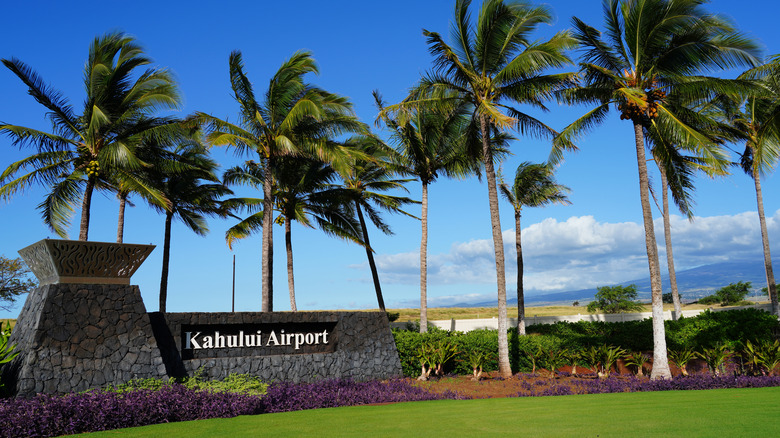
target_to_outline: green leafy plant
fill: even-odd
[[[495,353],[492,353],[480,350],[471,350],[466,353],[466,360],[469,365],[473,370],[473,374],[471,380],[478,381],[480,380],[483,373],[483,368],[487,361],[491,359],[495,356]]]
[[[444,365],[458,354],[458,348],[450,339],[444,339],[437,342],[428,341],[422,344],[418,351],[418,357],[421,367],[421,374],[417,380],[428,380],[432,371],[435,371],[435,375],[439,376],[443,375]]]
[[[697,352],[698,356],[705,360],[711,373],[716,376],[721,376],[725,371],[725,364],[729,357],[731,357],[731,353],[728,349],[728,345],[724,344],[719,344],[711,348],[704,348],[699,352]]]
[[[548,372],[548,377],[553,380],[556,377],[558,369],[570,363],[571,356],[569,350],[565,349],[551,348],[542,350],[540,349],[541,353],[539,355],[537,360],[540,367],[546,369]]]
[[[173,378],[163,379],[157,378],[135,379],[123,384],[111,386],[105,389],[106,391],[122,393],[138,390],[151,390],[155,391],[178,384],[182,385],[191,390],[197,390],[219,392],[239,393],[249,395],[265,395],[269,384],[262,382],[260,378],[253,375],[232,373],[223,379],[219,380],[207,380],[203,378],[204,368],[199,368],[194,375],[182,378]]]
[[[16,345],[9,345],[10,329],[4,329],[2,321],[0,324],[0,370],[3,364],[7,363],[13,360],[19,353],[18,351],[14,351]],[[3,393],[5,388],[3,383],[0,379],[0,393]]]
[[[679,368],[682,375],[684,376],[688,376],[687,365],[689,362],[697,357],[697,353],[693,349],[687,348],[681,348],[683,349],[672,350],[668,350],[668,358]]]
[[[0,364],[4,364],[9,362],[15,358],[20,352],[13,352],[16,346],[8,343],[10,336],[10,329],[7,330],[3,329],[3,325],[0,321]]]
[[[644,376],[644,366],[649,363],[651,357],[647,354],[642,352],[633,352],[625,355],[625,365],[635,367],[637,376]]]
[[[754,344],[749,340],[745,342],[742,353],[748,364],[755,374],[773,375],[774,371],[780,364],[780,340],[771,341],[767,340]]]
[[[593,312],[600,311],[610,314],[626,312],[641,312],[644,308],[642,304],[636,301],[637,297],[637,288],[634,284],[627,286],[619,286],[621,285],[599,287],[595,296],[595,300],[588,304],[587,308],[588,312]]]
[[[618,360],[622,358],[626,355],[626,351],[619,347],[605,345],[599,347],[591,346],[581,351],[580,358],[589,368],[595,371],[600,379],[607,379],[611,370]]]

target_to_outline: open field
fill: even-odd
[[[428,308],[428,320],[461,319],[476,319],[498,317],[497,307],[488,307],[458,308],[455,307],[451,308]],[[585,306],[566,306],[561,305],[553,306],[526,307],[526,317],[539,316],[562,316],[582,314],[588,314]],[[400,315],[397,321],[401,322],[414,321],[419,321],[420,317],[420,309],[388,309],[388,312],[398,312]],[[697,310],[713,307],[712,305],[694,304],[687,304],[682,307],[685,310]],[[507,311],[509,317],[516,317],[517,313],[517,307],[509,307]],[[664,310],[673,310],[673,304],[664,304]],[[650,305],[646,304],[643,312],[651,312]]]
[[[419,402],[323,409],[165,424],[79,435],[85,437],[198,437],[229,436],[233,437],[278,436],[360,437],[371,436],[494,436],[520,435],[565,437],[607,436],[658,436],[735,437],[780,436],[780,423],[776,419],[776,410],[780,402],[780,387],[692,391],[675,391],[541,397]]]

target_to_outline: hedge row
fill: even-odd
[[[514,372],[531,372],[531,363],[523,351],[535,351],[539,345],[545,350],[565,348],[576,352],[589,347],[607,344],[622,348],[628,351],[653,351],[652,319],[646,319],[641,321],[617,322],[561,322],[549,325],[535,325],[527,327],[528,336],[518,337],[514,329],[509,330],[510,361]],[[732,350],[749,340],[753,342],[776,338],[780,333],[780,323],[776,317],[762,310],[750,308],[719,312],[706,311],[695,317],[685,318],[675,321],[665,321],[667,347],[674,350],[686,348],[691,349],[711,348],[717,345],[726,345]],[[460,352],[481,350],[494,355],[485,363],[484,371],[497,370],[497,331],[485,329],[466,332],[450,332],[432,327],[428,333],[424,334],[409,330],[393,330],[404,374],[408,376],[419,376],[421,367],[416,353],[424,342],[447,339],[456,345]],[[446,365],[445,372],[460,374],[470,374],[471,370],[462,353]]]

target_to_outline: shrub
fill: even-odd
[[[644,376],[644,368],[645,364],[649,363],[651,357],[643,352],[633,352],[625,355],[625,365],[633,367],[636,369],[636,376]]]
[[[424,342],[420,347],[417,354],[418,359],[421,366],[421,374],[417,380],[427,380],[431,372],[435,370],[435,375],[439,376],[443,375],[444,365],[458,354],[458,347],[449,339],[445,338],[434,342],[430,341]]]
[[[688,376],[687,365],[691,360],[695,359],[697,355],[695,351],[691,349],[681,349],[677,350],[667,350],[668,354],[668,358],[679,368],[682,375],[684,376]]]
[[[259,377],[245,374],[238,374],[234,373],[221,380],[204,380],[202,377],[202,368],[191,377],[162,379],[158,378],[136,379],[123,384],[110,386],[104,389],[105,391],[123,393],[139,390],[156,390],[177,385],[181,385],[190,390],[197,390],[219,392],[227,392],[251,395],[261,395],[265,394],[268,384],[262,382]]]
[[[3,364],[7,363],[14,359],[19,353],[18,351],[14,351],[16,345],[9,345],[8,342],[10,335],[10,329],[7,330],[3,328],[2,322],[0,322],[0,371],[2,371]],[[5,387],[1,379],[0,382],[0,397],[5,393]],[[2,377],[2,373],[0,373],[0,378]]]
[[[671,304],[675,301],[673,299],[673,294],[672,292],[662,293],[662,302],[667,304]],[[680,299],[681,301],[682,299],[682,294],[678,294]]]
[[[755,344],[749,341],[746,342],[742,350],[742,354],[749,367],[753,373],[759,375],[764,374],[773,375],[774,370],[780,365],[780,340],[764,340]]]
[[[743,303],[745,298],[749,292],[751,287],[751,282],[737,282],[721,288],[712,295],[710,295],[698,300],[698,304],[716,304],[720,303],[723,306],[737,305]]]
[[[610,314],[626,312],[639,312],[644,309],[642,304],[636,301],[637,297],[637,288],[634,284],[627,286],[619,286],[621,285],[611,286],[599,287],[595,296],[595,300],[588,304],[587,308],[588,312],[593,312],[600,311]]]

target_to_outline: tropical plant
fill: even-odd
[[[696,354],[701,358],[705,360],[710,371],[710,373],[717,377],[721,376],[725,371],[725,362],[732,356],[732,352],[728,348],[728,344],[719,344],[711,348],[703,348]]]
[[[745,342],[742,352],[746,359],[749,365],[753,370],[754,374],[773,375],[774,371],[780,364],[780,340],[763,340],[754,344],[749,340]]]
[[[209,143],[231,147],[240,155],[250,155],[258,158],[263,169],[262,272],[262,310],[269,312],[273,311],[273,239],[272,228],[275,190],[272,170],[276,165],[276,161],[283,156],[310,156],[335,166],[351,153],[348,149],[330,139],[342,134],[352,132],[362,132],[366,129],[354,116],[351,105],[347,99],[306,83],[303,77],[310,73],[318,73],[318,68],[309,52],[297,52],[282,64],[270,81],[263,101],[258,100],[252,85],[244,70],[243,58],[240,52],[235,51],[230,54],[229,63],[231,87],[239,107],[239,124],[233,124],[203,113],[198,113],[198,119],[210,128]]]
[[[567,349],[563,348],[552,348],[543,349],[541,353],[536,360],[541,368],[548,370],[548,377],[553,380],[557,375],[558,369],[570,363],[572,358],[571,352]]]
[[[37,282],[30,278],[30,272],[23,260],[19,258],[14,259],[10,259],[0,255],[0,309],[8,311],[14,303],[17,297],[22,294],[31,292],[37,286]]]
[[[483,373],[483,368],[487,362],[491,360],[495,354],[495,353],[478,349],[466,351],[466,360],[473,371],[471,380],[476,381],[480,381]]]
[[[315,223],[327,234],[350,240],[360,244],[360,226],[351,214],[351,210],[345,205],[348,201],[343,190],[333,185],[338,176],[331,166],[317,160],[298,157],[281,157],[272,171],[276,173],[275,207],[279,213],[274,222],[285,227],[285,237],[290,304],[292,312],[297,310],[294,280],[292,241],[292,223],[297,222],[312,229]],[[257,206],[262,206],[264,200],[253,198],[233,198],[225,201],[225,207],[232,210],[247,210],[252,214],[226,231],[226,240],[230,248],[236,240],[247,237],[262,227],[263,211],[258,211]],[[223,179],[226,185],[240,184],[250,186],[256,189],[262,187],[263,182],[262,167],[253,161],[248,161],[242,166],[233,167],[225,172]]]
[[[518,311],[517,330],[519,335],[525,335],[525,314],[523,281],[524,269],[521,238],[521,216],[523,207],[541,207],[551,203],[570,204],[566,195],[571,190],[567,187],[556,183],[553,173],[553,168],[544,163],[538,164],[523,162],[517,168],[514,181],[511,187],[502,180],[499,189],[509,203],[513,205],[515,222],[515,243],[517,259],[517,301]]]
[[[453,342],[448,339],[440,339],[438,340],[432,340],[424,342],[420,347],[418,351],[418,356],[421,366],[421,374],[417,380],[427,381],[432,371],[435,371],[435,375],[439,376],[443,375],[443,368],[445,364],[459,353],[457,346]]]
[[[726,123],[733,128],[736,139],[745,142],[745,149],[741,156],[741,164],[744,172],[752,178],[754,183],[759,221],[761,232],[764,262],[767,284],[773,314],[780,317],[780,305],[778,304],[777,289],[772,265],[768,233],[764,209],[761,177],[773,171],[780,159],[780,56],[775,56],[769,63],[747,71],[740,78],[757,81],[763,87],[756,92],[739,95],[732,94],[725,97],[720,101],[725,117]]]
[[[678,147],[712,143],[712,139],[697,130],[676,113],[681,107],[666,102],[700,102],[712,97],[717,93],[743,89],[735,82],[699,75],[707,70],[756,64],[758,51],[756,44],[737,32],[731,23],[722,17],[709,14],[703,9],[701,0],[604,0],[603,7],[606,30],[604,34],[574,17],[575,36],[582,48],[582,85],[562,93],[563,100],[572,103],[591,103],[597,106],[565,128],[555,140],[550,161],[557,163],[566,149],[574,149],[573,143],[578,135],[606,119],[611,106],[616,106],[622,120],[629,120],[633,126],[646,245],[651,281],[652,298],[654,350],[652,378],[671,378],[666,356],[663,317],[661,276],[649,197],[649,183],[645,151],[646,130],[651,126],[661,126],[667,142]]]
[[[625,365],[635,367],[637,376],[644,376],[644,366],[650,361],[651,357],[645,353],[641,352],[635,352],[626,354],[624,361]]]
[[[564,52],[575,44],[568,32],[560,32],[545,41],[531,39],[531,34],[538,25],[552,23],[553,17],[551,9],[546,6],[535,6],[520,1],[484,0],[474,21],[470,12],[471,0],[456,0],[451,47],[438,33],[424,30],[430,51],[434,58],[434,70],[425,75],[412,93],[398,108],[416,106],[434,100],[453,102],[458,101],[470,106],[472,117],[479,128],[482,145],[482,157],[488,189],[493,241],[496,260],[500,375],[510,377],[512,373],[509,358],[507,330],[505,263],[502,233],[499,216],[498,196],[492,144],[493,134],[511,129],[539,137],[552,137],[556,132],[541,121],[507,103],[525,104],[544,110],[544,100],[553,96],[554,92],[572,79],[573,74],[561,73],[545,75],[543,71],[562,67],[571,62]]]
[[[637,301],[637,286],[633,284],[626,286],[619,286],[621,285],[598,287],[595,296],[595,300],[590,302],[587,306],[588,312],[592,312],[601,311],[605,313],[610,314],[629,312],[641,312],[644,308],[642,304]]]
[[[0,371],[2,371],[2,365],[11,361],[20,353],[18,351],[14,352],[16,345],[9,345],[8,341],[10,337],[10,330],[4,330],[2,321],[0,324]],[[0,395],[2,395],[5,389],[3,382],[0,380]],[[3,376],[0,372],[0,378]]]
[[[180,100],[174,80],[166,70],[149,68],[138,74],[138,69],[151,63],[133,38],[122,33],[110,33],[95,39],[91,44],[84,74],[85,98],[82,114],[77,114],[62,94],[46,84],[29,66],[15,58],[2,60],[3,64],[22,80],[31,96],[48,110],[47,114],[52,124],[51,132],[7,124],[0,125],[0,131],[10,136],[15,145],[37,147],[37,153],[12,164],[0,175],[0,197],[5,199],[35,183],[50,186],[50,192],[39,206],[44,223],[60,236],[66,236],[73,208],[81,200],[81,216],[79,240],[88,240],[91,199],[94,189],[111,190],[115,182],[121,180],[131,190],[146,194],[164,205],[165,198],[133,176],[133,172],[146,164],[135,155],[137,145],[150,136],[160,138],[167,136],[165,127],[173,122],[171,118],[153,117],[156,110],[177,108]]]
[[[599,379],[604,379],[608,378],[612,368],[616,364],[617,360],[622,358],[626,355],[626,351],[619,347],[609,346],[605,344],[600,346],[591,346],[581,351],[580,358],[588,367],[596,372]]]
[[[339,170],[340,177],[342,178],[346,197],[351,205],[351,210],[357,217],[360,225],[361,239],[365,248],[380,311],[386,311],[377,269],[373,254],[374,250],[370,243],[367,226],[363,211],[377,228],[386,234],[392,234],[390,227],[383,221],[378,208],[391,213],[399,213],[416,218],[402,209],[405,204],[419,203],[407,197],[391,195],[382,192],[393,190],[408,191],[404,185],[413,180],[393,178],[396,170],[394,163],[398,161],[394,150],[373,136],[355,136],[346,142],[352,149],[360,154],[353,157],[348,165]]]
[[[420,277],[420,333],[427,332],[427,253],[428,231],[428,187],[442,174],[451,177],[462,177],[473,172],[476,164],[468,159],[469,140],[473,138],[477,144],[471,118],[467,111],[468,107],[461,105],[450,107],[443,105],[418,106],[398,117],[384,110],[385,104],[376,90],[374,96],[379,112],[379,117],[391,133],[391,141],[398,153],[400,171],[417,177],[422,185],[421,212]]]
[[[684,348],[676,350],[668,350],[668,356],[671,361],[679,368],[682,375],[684,376],[688,376],[687,365],[689,362],[697,357],[697,353],[693,349],[689,348]]]
[[[171,152],[172,160],[177,161],[187,169],[172,173],[158,172],[155,187],[170,202],[165,208],[152,204],[153,208],[165,214],[163,254],[159,301],[159,312],[166,313],[172,223],[175,218],[179,219],[191,230],[199,235],[206,235],[208,228],[204,216],[223,215],[224,211],[221,204],[221,198],[233,193],[221,183],[215,173],[218,165],[209,155],[197,132],[189,141],[180,141]]]

